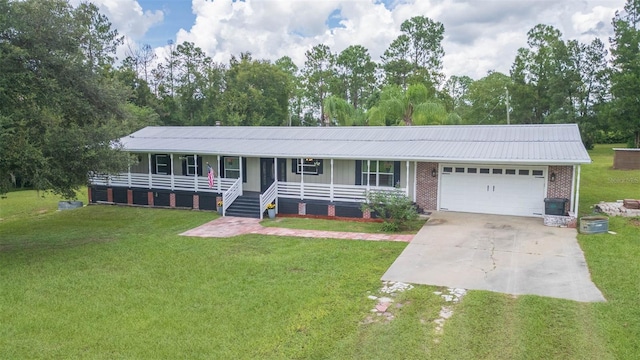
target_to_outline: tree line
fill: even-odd
[[[640,0],[630,0],[613,18],[614,35],[610,40],[611,54],[598,38],[589,43],[563,39],[561,31],[543,23],[531,29],[508,74],[492,71],[480,79],[453,75],[447,78],[442,71],[444,25],[425,16],[415,16],[401,23],[401,34],[391,42],[380,59],[373,59],[367,48],[354,44],[338,53],[322,43],[306,51],[304,64],[299,68],[288,55],[274,61],[255,59],[249,51],[231,57],[228,63],[217,63],[193,42],[169,43],[167,56],[159,60],[150,46],[129,47],[126,58],[118,62],[114,53],[124,40],[95,5],[86,2],[74,7],[64,0],[0,1],[0,192],[20,179],[37,188],[50,189],[71,197],[73,184],[83,183],[87,172],[118,172],[127,161],[112,140],[148,125],[309,126],[382,126],[405,125],[578,123],[587,146],[595,142],[626,142],[640,148],[640,104],[636,98],[640,90]]]

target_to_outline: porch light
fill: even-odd
[[[550,182],[555,182],[556,180],[556,176],[555,172],[552,172],[550,176]]]
[[[437,171],[434,167],[431,172],[431,176],[434,177],[438,176],[437,175]]]

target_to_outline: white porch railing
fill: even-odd
[[[286,198],[308,199],[353,202],[366,202],[366,191],[386,191],[388,192],[397,190],[399,188],[381,187],[370,187],[359,185],[345,185],[309,183],[277,182],[278,186],[276,196]],[[404,192],[406,190],[401,188],[399,189]]]
[[[260,195],[260,219],[263,220],[263,215],[267,205],[275,201],[278,196],[278,181],[274,181],[274,182],[265,192]],[[277,213],[277,206],[276,211]]]
[[[192,176],[170,175],[149,174],[135,173],[120,173],[122,174],[107,176],[103,175],[97,176],[90,176],[89,180],[91,185],[128,187],[158,189],[190,191],[207,192],[218,192],[218,181],[220,185],[221,192],[227,191],[236,181],[236,179],[230,178],[216,178],[214,187],[210,189],[207,176],[203,176],[197,177],[197,188],[196,185],[196,178]]]
[[[222,215],[225,216],[226,214],[226,209],[235,201],[237,197],[242,195],[242,178],[235,179],[235,181],[227,191],[223,192],[222,200],[223,202],[223,211]]]

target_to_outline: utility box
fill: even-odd
[[[569,200],[565,198],[544,198],[545,206],[545,215],[550,215],[565,216],[565,211],[566,205]]]

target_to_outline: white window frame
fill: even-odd
[[[322,159],[305,158],[301,163],[300,159],[296,159],[297,168],[296,169],[296,174],[300,174],[302,173],[306,175],[319,175],[319,168],[322,163]]]
[[[240,177],[240,158],[238,157],[225,157],[224,160],[225,162],[229,159],[235,159],[238,167],[236,168],[229,168],[228,163],[225,163],[224,169],[224,178],[231,178],[236,179]]]
[[[155,174],[164,175],[168,175],[172,172],[169,171],[170,167],[170,156],[165,154],[155,154]],[[159,169],[163,166],[166,170],[162,171]],[[160,159],[164,159],[163,163],[162,161],[161,163]]]
[[[380,162],[385,162],[387,161],[370,160],[372,161],[363,160],[362,163],[363,168],[366,168],[366,171],[363,169],[361,177],[361,184],[366,185],[378,187],[394,187],[396,182],[394,171],[395,162],[389,161],[392,165],[391,166],[391,172],[380,172]],[[386,176],[390,176],[392,185],[384,184],[380,186],[380,175]],[[369,180],[373,174],[375,177],[375,183],[369,184]],[[374,168],[374,163],[376,171],[371,171],[372,168]],[[372,165],[369,168],[368,164]]]
[[[196,161],[196,159],[194,155],[188,155],[185,157],[186,161],[186,175],[189,176],[195,176],[195,174],[197,174],[198,167]]]

